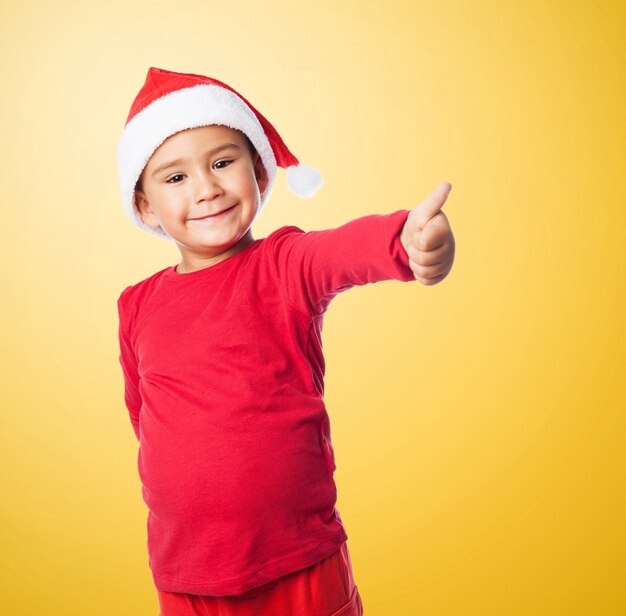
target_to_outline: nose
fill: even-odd
[[[204,200],[211,200],[218,196],[222,195],[224,192],[216,176],[209,171],[204,170],[197,173],[195,181],[195,202],[198,203]]]

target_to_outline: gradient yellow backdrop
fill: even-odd
[[[326,184],[311,201],[291,195],[281,168],[270,201],[253,228],[255,237],[263,237],[279,226],[293,223],[307,230],[333,227],[361,215],[414,207],[444,179],[453,185],[444,209],[454,229],[458,254],[451,274],[436,287],[387,281],[347,291],[333,301],[325,319],[326,397],[337,464],[338,506],[347,529],[355,576],[367,616],[548,615],[614,615],[626,613],[624,315],[626,10],[620,2],[356,2],[138,2],[39,2],[0,3],[2,235],[2,328],[1,559],[2,614],[156,616],[158,609],[147,560],[144,507],[136,467],[137,445],[125,408],[118,356],[116,300],[122,289],[179,260],[177,248],[135,228],[122,211],[115,157],[118,137],[149,66],[207,74],[231,84],[268,117],[300,160],[321,170]]]

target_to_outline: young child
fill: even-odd
[[[149,509],[147,524],[149,564],[158,594],[161,616],[200,614],[204,616],[347,616],[363,614],[362,602],[353,578],[345,529],[336,506],[335,466],[328,416],[323,399],[325,366],[321,337],[323,316],[334,295],[351,287],[386,280],[438,282],[451,270],[455,242],[442,208],[451,187],[446,181],[414,209],[362,216],[333,229],[305,232],[297,226],[283,226],[262,239],[253,239],[251,226],[270,196],[278,165],[286,169],[289,186],[298,196],[311,197],[323,182],[317,170],[300,165],[273,127],[247,100],[226,84],[205,76],[151,68],[132,106],[119,143],[118,159],[123,205],[131,220],[144,231],[174,242],[182,255],[180,261],[125,289],[118,298],[120,358],[125,387],[125,401],[139,445],[138,465],[143,497]]]

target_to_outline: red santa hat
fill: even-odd
[[[188,73],[180,73],[152,67],[148,71],[144,84],[133,102],[123,131],[119,141],[117,158],[123,205],[128,216],[140,228],[158,236],[171,239],[162,228],[153,229],[142,221],[135,203],[135,186],[143,170],[154,152],[169,136],[186,129],[210,125],[224,125],[241,131],[249,138],[259,154],[268,176],[268,187],[261,197],[260,210],[264,206],[272,189],[278,165],[286,169],[288,186],[295,195],[305,198],[312,197],[324,183],[319,170],[301,164],[287,147],[273,125],[240,94],[227,84],[210,77]]]

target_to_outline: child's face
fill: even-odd
[[[221,125],[211,125],[185,130],[172,135],[162,143],[152,155],[141,176],[140,188],[136,192],[136,203],[143,221],[154,228],[162,227],[176,242],[181,252],[185,272],[211,265],[242,250],[253,241],[250,227],[258,212],[261,195],[267,188],[267,174],[257,151],[252,158],[245,136],[241,132]],[[161,168],[175,160],[173,165]]]

